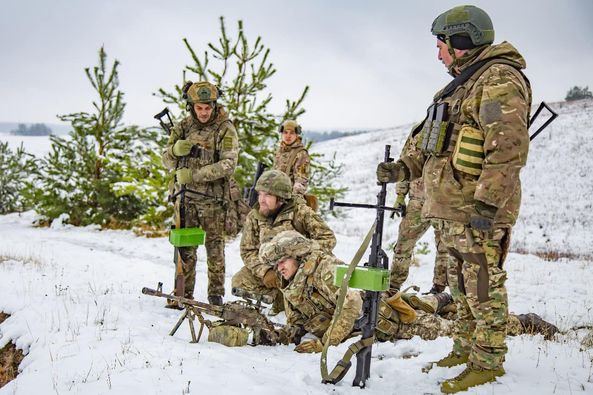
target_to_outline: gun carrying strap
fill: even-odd
[[[494,64],[503,64],[511,66],[523,77],[527,85],[529,85],[529,81],[516,63],[502,58],[492,58],[490,59],[486,59],[475,63],[464,70],[449,83],[434,99],[435,103],[443,99],[452,95],[456,89],[474,77],[473,81],[477,80],[481,74]]]
[[[347,372],[351,365],[350,360],[358,351],[373,344],[374,340],[374,336],[360,340],[350,345],[348,349],[342,358],[336,365],[330,374],[328,373],[327,362],[327,353],[330,346],[330,339],[334,328],[342,313],[343,306],[348,289],[350,279],[355,268],[359,263],[371,240],[376,227],[376,221],[369,230],[365,238],[350,263],[347,271],[343,278],[336,306],[332,323],[326,333],[326,341],[323,347],[320,363],[321,374],[323,383],[330,383],[335,384],[341,380]]]

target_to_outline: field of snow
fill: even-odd
[[[165,239],[146,239],[127,231],[102,231],[94,227],[77,228],[55,222],[52,228],[32,228],[33,213],[0,215],[0,310],[12,315],[0,327],[0,348],[11,341],[26,352],[19,377],[1,389],[0,394],[61,393],[168,394],[236,393],[287,394],[354,394],[439,393],[439,382],[459,373],[462,368],[437,368],[425,375],[420,367],[449,353],[452,341],[446,337],[427,342],[419,339],[374,345],[370,379],[365,390],[351,387],[354,367],[338,386],[320,384],[319,355],[297,355],[290,346],[230,348],[203,340],[198,344],[190,344],[188,327],[184,324],[174,337],[167,336],[179,313],[163,308],[163,300],[142,295],[140,288],[164,282],[165,291],[171,289],[173,273],[172,248]],[[593,102],[581,102],[556,108],[562,113],[559,119],[531,145],[529,162],[522,174],[524,197],[520,221],[514,229],[513,251],[507,260],[509,304],[514,313],[534,312],[557,325],[563,331],[554,341],[546,341],[540,336],[522,336],[508,339],[509,351],[505,365],[507,374],[493,383],[472,390],[472,394],[593,393],[593,350],[580,346],[593,324],[592,260],[593,242],[591,203],[593,161],[587,154],[593,151],[591,136]],[[382,159],[384,144],[392,144],[392,155],[397,156],[411,125],[391,130],[348,137],[318,144],[315,149],[330,156],[335,151],[345,170],[339,182],[350,189],[343,201],[374,203],[377,190],[374,180],[375,164]],[[342,216],[328,221],[337,232],[338,244],[334,252],[345,261],[349,261],[375,217],[370,210],[342,210]],[[429,253],[417,255],[418,266],[412,267],[409,282],[426,289],[430,286],[434,249],[430,230],[421,241],[428,243]],[[227,246],[226,299],[230,299],[230,278],[241,266],[237,239]],[[206,300],[205,251],[199,249],[196,299]],[[386,220],[385,246],[396,238],[398,220]],[[534,253],[557,251],[563,258],[548,262]],[[346,344],[330,351],[330,365],[346,350]],[[273,319],[282,322],[283,314]],[[393,190],[388,200],[393,203]]]

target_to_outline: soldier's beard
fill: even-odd
[[[259,212],[260,214],[268,218],[272,218],[276,216],[279,212],[281,209],[283,204],[279,203],[276,207],[272,208],[267,207],[263,207],[260,203]]]

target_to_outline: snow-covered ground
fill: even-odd
[[[297,355],[290,346],[230,348],[203,340],[198,344],[189,344],[189,331],[184,324],[174,337],[167,336],[179,314],[163,307],[164,300],[141,295],[140,288],[164,282],[166,290],[170,289],[173,275],[172,248],[165,239],[146,239],[127,231],[101,231],[95,227],[77,228],[57,223],[51,228],[32,228],[33,213],[0,215],[0,310],[12,315],[0,327],[0,347],[11,341],[26,352],[19,377],[1,389],[0,394],[59,393],[116,393],[177,394],[181,393],[352,394],[439,393],[439,382],[460,372],[462,368],[434,369],[428,374],[421,373],[421,366],[449,352],[452,340],[443,337],[434,341],[413,340],[374,345],[370,379],[365,390],[351,387],[354,367],[338,386],[320,384],[319,355]],[[593,393],[593,350],[581,348],[580,341],[593,323],[592,259],[593,247],[591,202],[593,161],[587,154],[593,150],[591,135],[593,102],[582,102],[559,108],[562,117],[532,144],[528,167],[522,172],[524,195],[521,218],[514,231],[513,251],[507,261],[510,310],[516,313],[533,312],[554,323],[564,332],[553,341],[546,341],[540,336],[524,336],[508,339],[509,351],[505,365],[507,374],[493,383],[474,389],[473,394]],[[346,167],[340,182],[350,188],[345,201],[375,203],[374,171],[386,143],[393,144],[392,153],[397,156],[410,125],[389,131],[366,134],[320,143],[315,150],[330,155],[337,150],[337,159]],[[348,262],[374,219],[372,211],[343,209],[344,216],[329,221],[337,233],[336,255]],[[417,256],[418,266],[413,266],[409,281],[426,289],[430,286],[434,250],[431,231],[421,240],[428,243],[429,254]],[[237,240],[227,245],[227,300],[231,277],[241,266]],[[206,269],[204,249],[199,250],[196,298],[205,300]],[[556,251],[571,257],[546,262],[533,252]],[[385,245],[395,240],[398,220],[387,220]],[[345,350],[345,344],[331,351],[330,364],[335,363]]]

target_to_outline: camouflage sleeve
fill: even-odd
[[[411,132],[402,149],[398,162],[402,164],[407,169],[408,175],[407,180],[411,181],[416,179],[422,177],[422,172],[426,158],[424,154],[416,146],[418,133],[415,137]],[[417,129],[414,127],[413,131]]]
[[[335,325],[330,335],[329,331],[324,334],[323,339],[324,345],[328,340],[332,346],[340,343],[349,336],[353,329],[355,321],[359,316],[362,308],[362,299],[359,292],[350,288],[346,295],[341,313],[338,318],[334,312],[330,325]],[[336,303],[339,296],[339,292],[340,288],[334,285],[335,264],[343,263],[334,257],[331,261],[327,258],[318,265],[319,270],[317,282],[319,283],[317,288],[325,298]]]
[[[284,298],[284,303],[287,327],[296,327],[303,328],[305,323],[307,319],[301,312],[293,308],[291,304]]]
[[[519,171],[526,163],[529,145],[528,120],[531,98],[523,77],[509,65],[494,65],[486,71],[479,81],[483,78],[483,83],[478,86],[480,98],[480,104],[476,119],[479,126],[484,133],[484,158],[482,172],[478,181],[474,198],[487,204],[499,207],[504,206],[519,184]]]
[[[252,209],[250,213],[248,214],[242,231],[242,235],[240,243],[240,255],[244,264],[251,272],[254,276],[261,279],[270,268],[268,265],[261,263],[258,256],[260,245],[260,241],[259,232],[256,220],[254,217],[255,209]]]
[[[182,134],[181,130],[182,126],[178,124],[173,127],[164,151],[162,155],[162,162],[165,167],[170,170],[174,169],[177,165],[178,159],[173,153],[172,150],[173,146],[177,140],[179,140]]]
[[[322,249],[328,252],[332,251],[336,244],[336,238],[333,232],[324,221],[319,214],[303,203],[298,203],[295,212],[295,229],[309,238],[318,242]]]
[[[306,150],[302,150],[297,156],[295,162],[292,173],[293,175],[293,193],[297,194],[302,195],[306,192],[308,185],[309,181],[310,169],[310,158],[308,153]]]
[[[220,132],[220,137],[218,149],[219,157],[219,161],[215,163],[202,167],[198,172],[199,173],[196,177],[202,182],[210,182],[225,177],[229,177],[233,174],[238,161],[239,149],[238,135],[233,125],[229,122],[227,122]]]

